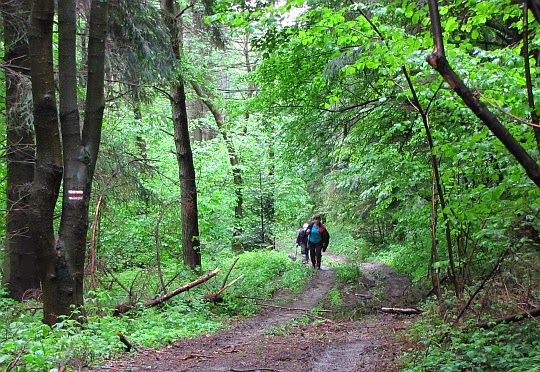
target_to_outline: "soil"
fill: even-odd
[[[322,269],[318,270],[304,292],[283,305],[276,305],[277,301],[293,294],[282,292],[272,301],[263,306],[263,312],[255,317],[231,323],[229,329],[197,338],[180,340],[174,344],[161,349],[141,349],[129,359],[110,361],[107,365],[87,370],[112,372],[137,371],[273,371],[301,372],[306,371],[375,371],[379,372],[398,371],[402,366],[399,357],[406,347],[402,338],[411,316],[381,312],[381,307],[407,307],[413,305],[415,299],[409,290],[411,282],[409,278],[381,264],[376,263],[360,264],[363,274],[358,283],[340,284],[336,281],[335,271],[324,263],[330,261],[338,262],[343,261],[340,257],[325,252]],[[339,289],[343,303],[332,313],[324,308],[330,308],[327,295],[332,288]],[[321,310],[316,315],[310,310],[317,306]]]

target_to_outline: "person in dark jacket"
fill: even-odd
[[[307,238],[307,227],[310,225],[306,222],[298,232],[296,239],[296,245],[300,247],[301,248],[302,262],[305,265],[308,261]]]
[[[307,241],[307,245],[311,259],[311,262],[314,268],[321,269],[322,252],[325,252],[327,248],[329,243],[330,235],[327,229],[322,223],[320,214],[315,214],[311,223],[308,225],[307,230],[308,237]]]

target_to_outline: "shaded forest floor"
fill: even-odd
[[[89,369],[93,371],[229,371],[348,371],[398,371],[401,365],[399,356],[406,346],[403,335],[410,318],[406,315],[387,314],[379,311],[380,307],[405,307],[411,305],[412,297],[407,294],[410,284],[410,279],[381,264],[373,263],[361,265],[364,276],[356,283],[350,283],[345,286],[337,284],[334,269],[323,264],[329,261],[340,262],[340,257],[327,253],[323,258],[322,270],[318,270],[304,291],[298,295],[283,292],[263,305],[264,311],[255,317],[231,323],[229,329],[213,334],[186,340],[180,340],[164,349],[143,349],[128,359],[111,361],[106,365]],[[325,309],[330,308],[327,294],[335,287],[340,291],[343,304],[337,306],[342,316],[323,311],[316,316],[309,311],[315,307]],[[285,305],[275,305],[289,299]]]

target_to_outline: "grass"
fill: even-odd
[[[146,283],[135,288],[146,288],[135,295],[127,296],[116,286],[110,283],[110,289],[90,292],[86,302],[87,321],[84,325],[68,319],[51,328],[43,324],[41,311],[36,311],[34,304],[16,302],[4,297],[0,297],[0,355],[0,369],[8,371],[55,371],[65,367],[68,371],[78,370],[81,366],[99,364],[105,359],[116,358],[125,353],[125,345],[119,340],[119,332],[137,347],[159,347],[171,343],[175,340],[219,331],[224,325],[224,321],[233,317],[254,314],[259,310],[256,300],[248,298],[270,298],[277,290],[284,289],[299,293],[311,272],[289,259],[284,251],[266,251],[241,253],[228,278],[227,283],[243,275],[240,280],[223,292],[223,302],[217,305],[204,300],[204,294],[217,292],[221,287],[229,269],[236,257],[229,254],[215,257],[211,265],[222,268],[219,274],[209,281],[171,299],[160,307],[140,308],[141,303],[157,294],[150,288],[159,288],[156,277],[151,275],[151,271],[125,271],[118,274],[117,278],[128,285]],[[113,316],[114,305],[127,300],[135,301],[139,306],[122,316]],[[197,276],[190,272],[183,272],[168,286],[170,290],[190,281]],[[178,269],[164,266],[163,270],[168,278]]]

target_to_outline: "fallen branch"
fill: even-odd
[[[237,257],[229,269],[223,281],[222,287],[216,293],[212,293],[204,295],[204,299],[208,301],[215,303],[213,304],[221,303],[223,300],[221,296],[222,292],[244,276],[243,274],[228,284],[227,283],[228,278],[239,258],[240,257]]]
[[[143,307],[152,307],[160,304],[179,294],[188,290],[200,284],[205,282],[219,273],[220,269],[216,268],[211,272],[201,277],[194,281],[176,289],[162,296],[148,302]]]
[[[530,311],[526,311],[519,314],[499,319],[494,321],[490,321],[476,324],[475,327],[484,329],[488,329],[502,323],[510,323],[520,321],[526,319],[530,317],[535,317],[540,316],[540,308]]]
[[[425,312],[425,310],[417,308],[387,308],[383,307],[379,310],[386,313],[401,314],[405,314],[409,315],[418,314]]]
[[[293,308],[275,305],[265,304],[260,304],[260,306],[270,307],[275,308],[283,309],[283,310],[302,311],[309,312],[313,309],[299,308]],[[331,312],[331,310],[318,309],[317,312]]]
[[[244,277],[243,273],[242,275],[232,281],[228,284],[224,286],[217,292],[216,291],[216,295],[220,295],[224,290],[231,286],[236,282]]]
[[[493,276],[499,268],[505,258],[510,251],[510,249],[506,249],[499,257],[496,263],[489,274],[486,276],[470,297],[467,303],[460,312],[456,318],[456,322],[463,316],[465,312],[469,307],[474,299],[478,294],[482,290],[486,284]]]
[[[187,291],[192,288],[200,284],[205,282],[219,273],[220,269],[216,268],[211,272],[205,275],[200,277],[196,280],[174,290],[164,295],[153,300],[147,302],[143,307],[152,307],[160,304],[181,293]],[[114,313],[114,316],[122,315],[133,308],[133,306],[129,304],[118,304]]]
[[[199,354],[195,353],[191,353],[191,354],[185,356],[180,359],[185,360],[186,360],[194,358],[206,358],[208,359],[215,358],[215,356],[209,355]]]
[[[223,300],[220,295],[226,289],[232,285],[236,282],[244,277],[243,273],[242,275],[232,281],[228,284],[223,286],[219,291],[213,294],[206,294],[204,297],[205,299],[214,303],[219,303],[223,301]]]
[[[134,345],[120,332],[118,332],[117,335],[122,343],[126,346],[126,348],[127,352],[131,351],[132,348],[138,352],[140,352],[138,348]]]
[[[229,276],[232,271],[232,270],[236,264],[239,259],[239,257],[237,257],[232,264],[227,273],[223,281],[222,288],[222,289],[226,287],[226,284]],[[218,293],[220,293],[219,291]]]
[[[5,372],[8,372],[15,368],[22,356],[26,351],[25,347],[23,346],[18,352],[16,356],[7,366],[5,370]]]

